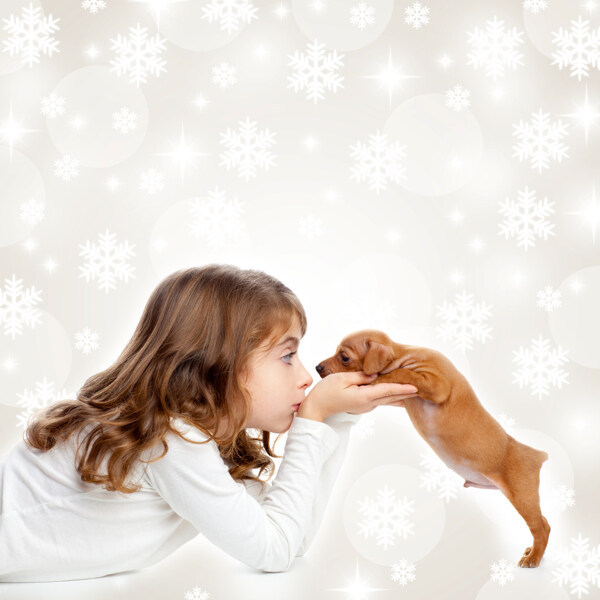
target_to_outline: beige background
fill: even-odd
[[[523,522],[500,493],[463,488],[439,462],[428,462],[427,447],[400,408],[377,408],[354,428],[345,463],[313,547],[284,574],[255,573],[199,537],[153,568],[92,581],[0,585],[0,598],[185,598],[238,599],[282,596],[288,598],[434,598],[460,599],[600,597],[600,589],[591,582],[597,565],[584,567],[583,584],[563,574],[574,559],[575,539],[585,539],[583,558],[600,552],[599,484],[600,248],[598,169],[600,116],[586,126],[577,115],[586,101],[600,111],[599,66],[579,77],[553,63],[553,34],[581,16],[593,33],[600,27],[600,12],[578,3],[553,0],[535,15],[519,2],[426,2],[430,21],[417,29],[404,21],[411,3],[369,0],[375,22],[360,29],[349,21],[354,2],[257,1],[256,18],[229,31],[201,16],[210,1],[177,2],[157,17],[146,3],[110,0],[95,15],[75,1],[32,2],[57,21],[57,50],[26,63],[22,52],[10,53],[10,17],[21,17],[28,2],[4,0],[0,7],[0,180],[0,287],[5,295],[13,276],[38,300],[38,323],[22,322],[13,335],[5,315],[0,336],[0,458],[20,439],[28,409],[74,393],[87,377],[112,363],[133,332],[149,293],[166,274],[186,266],[220,261],[265,270],[292,287],[305,305],[310,324],[298,354],[309,370],[331,353],[343,335],[366,326],[383,329],[395,340],[432,346],[446,353],[469,379],[485,406],[518,439],[550,452],[542,471],[542,509],[553,527],[547,553],[538,570],[515,569],[503,587],[490,576],[501,559],[514,566],[531,537]],[[386,549],[358,533],[357,501],[376,498],[384,486],[415,503],[414,534]],[[341,86],[316,101],[291,86],[293,53],[304,53],[315,38],[339,55]],[[114,41],[139,23],[149,36],[160,36],[165,70],[137,84],[115,69]],[[223,136],[247,118],[274,135],[271,166],[243,177],[237,166],[225,166]],[[551,235],[536,234],[527,249],[501,234],[501,204],[526,188],[553,204],[543,219]],[[539,110],[567,130],[557,141],[568,148],[560,161],[552,156],[541,170],[516,156],[518,123],[530,123]],[[379,132],[404,153],[395,165],[404,177],[384,177],[379,190],[351,175],[357,164],[351,149]],[[471,61],[473,32],[485,32],[494,17],[504,22],[504,36],[514,28],[521,65],[502,65],[496,76]],[[117,244],[129,244],[124,269],[110,268],[113,283],[82,276],[89,261],[82,248],[98,243],[107,229]],[[524,381],[514,357],[542,336],[551,354],[542,356],[543,393]],[[441,335],[461,293],[473,303],[463,324],[472,325],[481,309],[488,335]],[[446,105],[446,92],[458,85],[470,92],[470,106],[457,111]],[[224,88],[213,82],[213,68],[225,61],[236,68],[236,82]],[[125,133],[113,129],[113,114],[124,107],[136,114],[136,128]],[[402,559],[416,564],[416,579],[403,586],[391,576]],[[537,294],[548,286],[561,293],[561,304],[548,311],[537,305]],[[67,180],[56,174],[56,163],[67,155],[79,161],[78,173]],[[42,114],[43,100],[53,93],[66,100],[62,115]],[[163,187],[152,194],[140,181],[150,168],[163,174]],[[22,219],[22,205],[32,199],[44,207],[43,219]],[[86,327],[98,335],[97,348],[85,352],[77,337]],[[393,85],[378,77],[389,62],[407,79]],[[231,210],[227,222],[202,210],[217,195],[217,205]],[[556,501],[559,488],[575,501],[571,507]],[[202,208],[194,235],[194,203]],[[453,61],[444,68],[439,60],[445,55]],[[182,139],[190,156],[182,159]],[[378,590],[357,593],[360,585]]]

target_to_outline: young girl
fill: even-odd
[[[213,264],[177,271],[162,281],[152,293],[131,340],[113,365],[88,379],[73,400],[56,402],[30,419],[24,437],[0,463],[0,581],[53,581],[89,578],[151,566],[200,533],[237,560],[265,572],[287,571],[296,556],[302,556],[316,534],[331,491],[343,461],[351,425],[379,404],[398,405],[416,390],[411,386],[388,383],[368,385],[371,378],[362,373],[337,373],[320,380],[306,396],[313,379],[297,357],[298,344],[306,330],[306,315],[298,298],[279,281],[263,272]],[[283,458],[269,449],[270,432],[288,432]],[[271,478],[275,465],[271,457],[282,458],[273,484],[259,478],[264,470]],[[254,438],[247,429],[259,430]]]

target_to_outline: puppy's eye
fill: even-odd
[[[342,355],[341,358],[342,362],[346,363],[350,361],[349,357]]]

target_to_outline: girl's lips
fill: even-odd
[[[299,409],[300,405],[300,402],[299,404],[293,405],[293,408],[297,411]]]

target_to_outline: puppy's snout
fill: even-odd
[[[317,372],[321,375],[323,370],[324,370],[324,365],[321,363],[319,363],[315,368]]]

